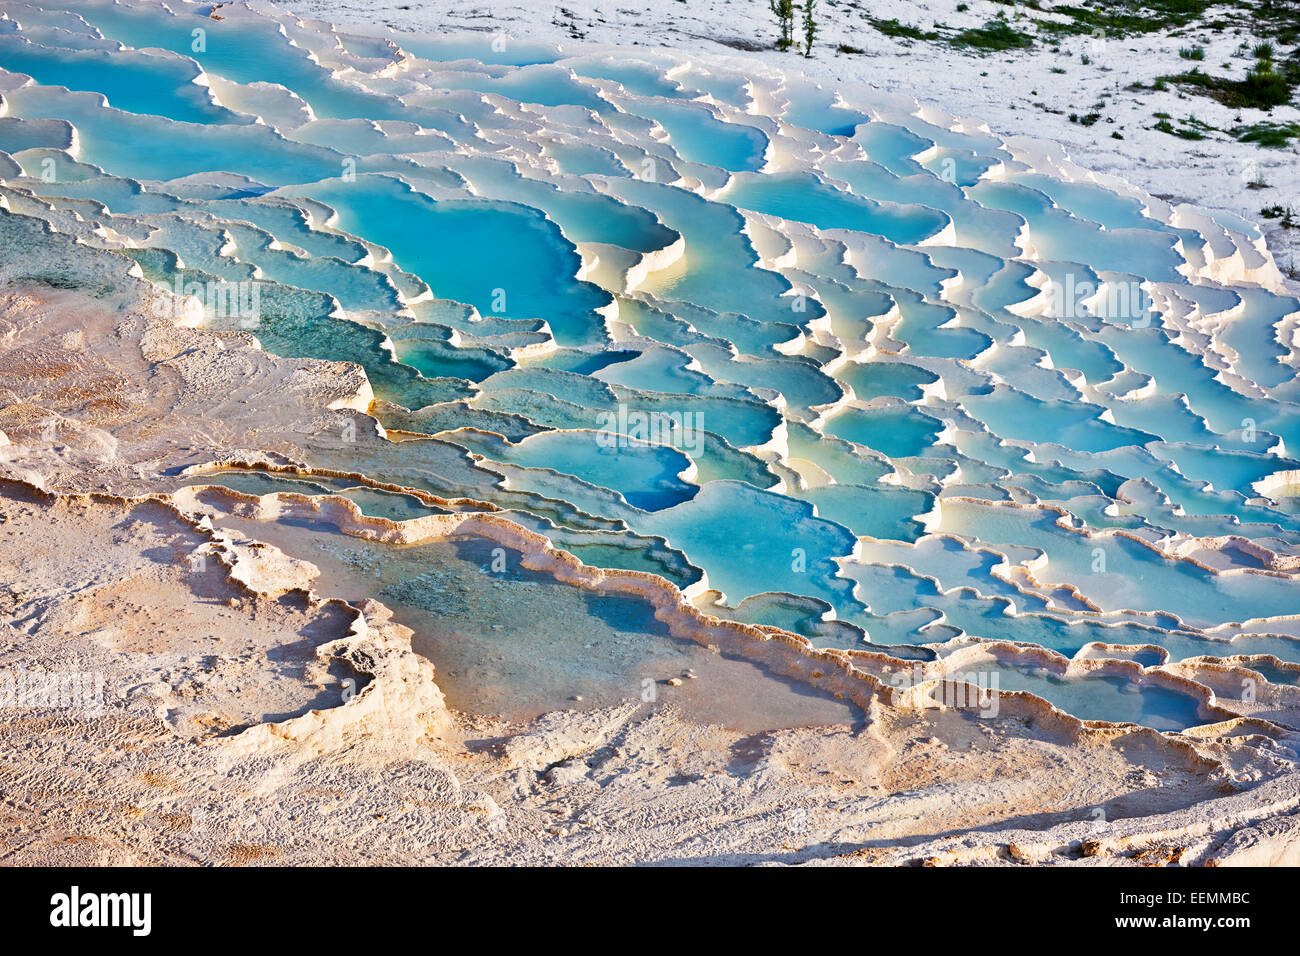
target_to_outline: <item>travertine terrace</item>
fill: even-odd
[[[265,5],[0,2],[0,695],[0,858],[9,863],[654,863],[1209,864],[1300,862],[1300,623],[1295,300],[1256,226],[1232,214],[1164,201],[1078,165],[1051,143],[994,136],[981,123],[864,87],[840,90],[742,59],[336,27]]]

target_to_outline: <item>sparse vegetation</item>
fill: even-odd
[[[1288,206],[1274,205],[1263,209],[1259,212],[1263,218],[1279,220],[1279,225],[1287,229],[1300,228],[1300,224],[1297,220],[1295,212]]]
[[[1025,49],[1033,46],[1033,40],[1030,36],[1016,31],[1006,20],[996,19],[987,22],[983,27],[964,30],[955,35],[952,40],[953,46],[974,48],[983,51],[993,51],[1013,49]]]
[[[1086,4],[1061,4],[1050,7],[1051,12],[1072,17],[1070,21],[1035,20],[1040,32],[1059,35],[1089,35],[1099,30],[1108,37],[1156,32],[1183,26],[1199,19],[1212,4],[1211,0],[1095,0]]]
[[[1204,139],[1204,135],[1196,130],[1173,126],[1169,120],[1161,119],[1153,127],[1153,129],[1189,140],[1199,140]]]
[[[1266,148],[1284,148],[1293,140],[1300,140],[1300,123],[1277,123],[1261,122],[1249,126],[1239,127],[1233,132],[1237,139],[1243,142],[1252,142]]]
[[[1186,37],[1189,44],[1178,49],[1179,57],[1196,65],[1185,71],[1127,85],[1127,90],[1162,92],[1173,90],[1209,97],[1233,109],[1269,109],[1292,102],[1296,87],[1300,85],[1300,50],[1290,49],[1300,42],[1300,0],[1247,0],[1238,6],[1250,10],[1247,18],[1205,20],[1206,13],[1216,5],[1215,0],[1084,0],[1050,5],[1034,0],[996,0],[1012,10],[986,21],[982,26],[960,29],[939,23],[929,27],[862,15],[880,34],[901,40],[947,42],[956,48],[986,53],[1033,49],[1040,40],[1063,55],[1078,56],[1083,66],[1093,65],[1103,42],[1125,36],[1165,32]],[[1235,57],[1252,57],[1255,62],[1244,76],[1217,75],[1204,71],[1206,31],[1238,33],[1242,40]],[[1239,128],[1231,134],[1240,140],[1270,147],[1284,147],[1298,138],[1292,124],[1272,123]],[[1202,137],[1209,127],[1169,123],[1171,133],[1189,139]],[[1097,41],[1096,47],[1070,50],[1062,45],[1061,37],[1090,35]],[[769,0],[775,10],[792,5],[796,0]],[[841,53],[863,53],[858,47],[842,43],[838,48]],[[1048,21],[1033,14],[1048,11],[1062,18]],[[1051,66],[1051,74],[1067,75],[1065,66]],[[970,11],[969,2],[955,5],[958,12]],[[793,45],[793,37],[786,28],[784,46]]]
[[[1152,128],[1186,140],[1202,140],[1206,138],[1206,133],[1217,132],[1215,128],[1192,116],[1176,121],[1177,125],[1172,121],[1172,117],[1166,113],[1159,112],[1155,114],[1157,122]]]
[[[1211,97],[1230,107],[1268,109],[1289,103],[1293,86],[1300,81],[1300,67],[1289,64],[1285,72],[1277,72],[1269,61],[1260,60],[1242,80],[1232,80],[1205,73],[1198,67],[1184,73],[1159,77],[1158,83],[1166,83],[1186,87]]]
[[[869,21],[877,31],[887,36],[898,38],[933,41],[942,39],[942,35],[934,31],[924,31],[917,27],[901,23],[898,19],[873,19]]]

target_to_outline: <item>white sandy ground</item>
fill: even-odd
[[[0,863],[532,863],[1300,864],[1299,736],[1224,695],[1218,704],[1244,716],[1181,735],[1082,723],[1010,694],[996,717],[875,700],[849,725],[763,732],[730,730],[682,717],[667,686],[656,708],[634,702],[587,713],[569,710],[518,724],[449,710],[431,663],[411,650],[411,633],[374,600],[340,598],[338,580],[306,558],[310,506],[279,523],[265,505],[220,492],[147,498],[162,470],[263,450],[270,461],[287,461],[369,405],[370,387],[353,365],[269,356],[246,335],[181,328],[130,309],[118,312],[72,292],[28,285],[0,291],[0,665],[104,675],[103,711],[32,708],[6,712],[0,727]],[[1026,131],[1008,108],[1005,127],[977,94],[937,102],[1013,133]],[[1294,725],[1300,690],[1286,688],[1266,704]],[[1208,203],[1201,178],[1180,173],[1180,196]],[[1152,133],[1152,141],[1179,150],[1208,148]],[[1108,165],[1164,195],[1176,192],[1114,165]],[[520,9],[517,23],[548,19]],[[672,46],[700,42],[679,31]],[[58,440],[41,437],[53,420]]]
[[[1158,112],[1178,120],[1193,117],[1221,131],[1266,120],[1278,123],[1300,121],[1300,107],[1278,107],[1270,112],[1230,109],[1210,99],[1177,91],[1128,90],[1128,86],[1198,66],[1215,75],[1240,79],[1255,61],[1240,48],[1276,38],[1253,34],[1237,5],[1211,8],[1205,18],[1243,24],[1222,34],[1194,25],[1173,35],[1162,33],[1114,38],[1064,37],[1059,53],[1040,43],[1030,50],[984,53],[957,51],[949,43],[886,37],[865,19],[894,19],[929,31],[937,22],[958,29],[978,27],[1000,14],[1016,15],[1016,8],[989,0],[968,0],[966,12],[957,12],[958,0],[819,0],[821,32],[811,58],[773,48],[778,32],[766,0],[563,0],[290,0],[282,5],[301,16],[422,31],[477,31],[575,46],[579,42],[672,48],[686,52],[738,55],[804,73],[822,82],[862,84],[909,95],[960,116],[976,118],[1000,135],[1041,137],[1061,144],[1084,168],[1119,175],[1157,197],[1229,210],[1261,226],[1283,271],[1300,270],[1300,229],[1285,230],[1259,214],[1275,204],[1300,211],[1300,146],[1269,150],[1221,133],[1193,142],[1153,129]],[[1180,58],[1179,50],[1199,45],[1206,51],[1203,63]],[[1087,127],[1068,119],[1097,110],[1104,118]],[[841,43],[865,51],[859,54],[837,52]],[[739,51],[737,47],[756,44],[764,49]]]

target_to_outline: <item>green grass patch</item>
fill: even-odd
[[[1050,12],[1070,17],[1069,22],[1036,21],[1041,32],[1062,35],[1085,35],[1100,30],[1108,37],[1155,32],[1183,26],[1200,19],[1213,4],[1212,0],[1094,0],[1090,3],[1074,4],[1059,4],[1044,8]]]
[[[1155,113],[1156,121],[1153,129],[1190,141],[1204,140],[1207,133],[1216,131],[1215,128],[1195,118],[1191,117],[1176,121],[1178,125],[1171,121],[1169,114],[1163,113]]]
[[[1205,135],[1196,130],[1173,126],[1168,120],[1160,120],[1152,127],[1156,130],[1188,140],[1203,140]]]
[[[933,41],[942,39],[942,35],[934,31],[926,31],[914,26],[902,23],[897,19],[878,19],[874,18],[869,21],[877,31],[887,36],[898,38]]]
[[[1277,123],[1262,122],[1238,128],[1232,131],[1238,140],[1244,142],[1251,142],[1266,148],[1284,148],[1293,140],[1300,140],[1300,123]]]
[[[1031,48],[1034,42],[1031,36],[1016,31],[1007,21],[995,19],[987,22],[982,27],[963,30],[953,37],[952,42],[955,47],[971,48],[983,51],[993,51]]]
[[[1300,79],[1300,69],[1295,69],[1289,62],[1287,70],[1279,72],[1265,61],[1261,61],[1242,80],[1233,80],[1214,76],[1196,68],[1180,74],[1162,76],[1156,82],[1177,85],[1210,97],[1232,108],[1253,108],[1267,110],[1290,102],[1294,86]]]

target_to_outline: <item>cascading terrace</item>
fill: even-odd
[[[198,496],[189,486],[221,486],[244,495],[345,496],[367,517],[402,522],[464,511],[499,516],[590,565],[663,577],[708,615],[796,633],[814,648],[860,652],[860,668],[884,676],[901,660],[980,667],[1081,717],[1178,730],[1213,720],[1191,661],[1233,662],[1266,682],[1297,684],[1300,673],[1300,481],[1296,335],[1300,310],[1254,226],[1226,213],[1166,202],[1074,165],[1058,147],[993,135],[982,125],[870,89],[829,90],[806,79],[725,58],[559,47],[496,36],[422,36],[304,22],[269,5],[0,0],[0,274],[91,290],[52,255],[114,257],[153,290],[142,308],[177,324],[248,339],[276,357],[358,365],[366,375],[352,430],[260,447],[244,432],[217,448],[157,451],[143,461],[153,491]],[[467,544],[367,577],[377,557],[338,559],[391,603],[440,612],[426,592],[452,583],[468,595],[461,624],[468,629],[487,600],[457,562],[492,564],[491,552]],[[660,634],[646,609],[555,600],[551,629],[580,632],[591,614],[611,633]],[[573,652],[544,642],[518,651],[518,669],[488,690],[456,689],[455,656],[449,678],[457,702],[499,707],[528,675],[528,656]],[[56,443],[23,438],[4,416],[10,462]]]

